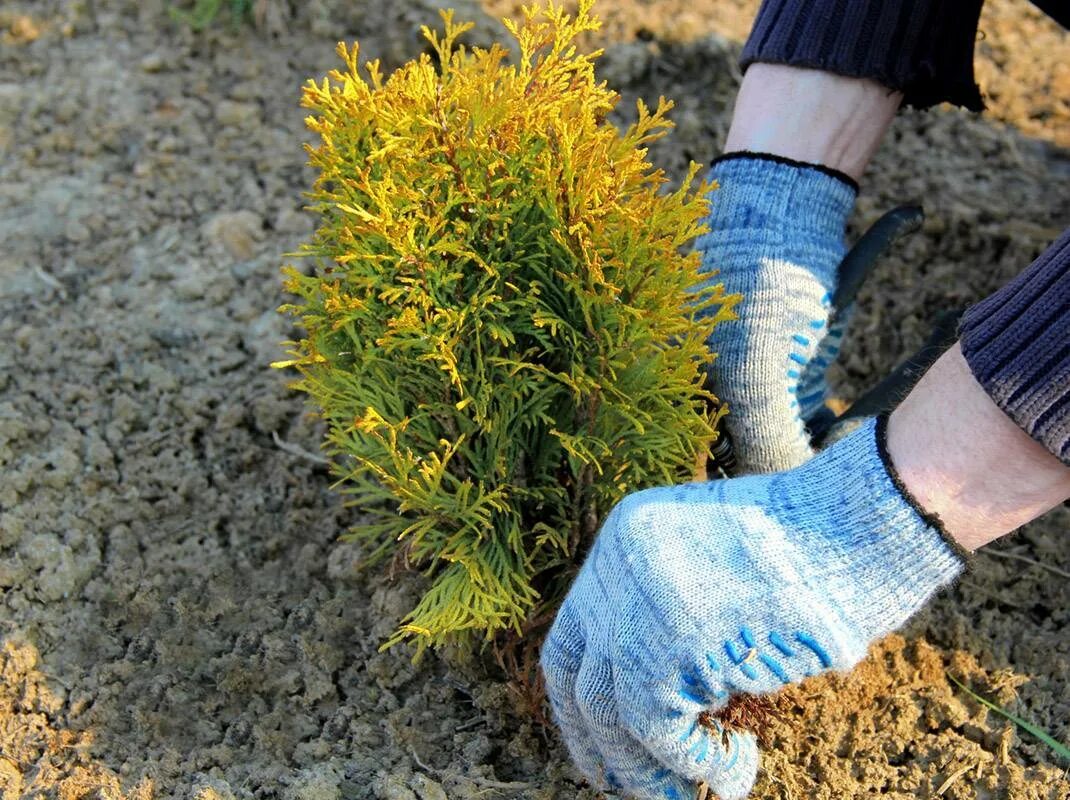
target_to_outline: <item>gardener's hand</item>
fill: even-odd
[[[753,783],[758,761],[754,736],[710,730],[699,722],[701,713],[722,707],[733,693],[765,693],[827,669],[847,669],[861,660],[870,642],[900,626],[938,589],[961,571],[961,557],[897,486],[883,446],[884,423],[871,420],[802,466],[784,473],[647,490],[628,496],[612,510],[564,603],[543,648],[542,663],[552,710],[576,765],[593,782],[641,798],[692,798],[698,781],[705,781],[724,800],[746,797]]]
[[[831,302],[836,287],[838,267],[844,255],[844,230],[857,192],[852,180],[833,171],[766,156],[736,153],[716,161],[709,175],[720,184],[711,194],[710,232],[697,239],[696,248],[702,255],[704,269],[719,272],[712,280],[723,283],[727,291],[744,296],[736,310],[740,319],[717,326],[709,345],[719,355],[713,367],[714,391],[730,410],[725,420],[742,473],[783,471],[807,461],[813,454],[805,422],[824,405],[827,392],[825,371],[838,354],[846,314],[836,314]]]

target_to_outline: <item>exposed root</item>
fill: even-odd
[[[763,747],[771,745],[770,730],[774,721],[786,715],[793,703],[784,692],[770,695],[750,695],[742,694],[734,695],[725,706],[715,712],[703,712],[699,717],[700,724],[713,730],[719,724],[725,732],[744,730],[754,732]]]

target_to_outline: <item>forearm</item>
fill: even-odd
[[[964,313],[959,332],[963,354],[973,375],[993,400],[1015,423],[1065,464],[1070,465],[1070,232],[1069,228],[1025,270],[1009,283]]]
[[[725,147],[725,153],[744,151],[772,154],[797,161],[825,166],[843,173],[858,182],[902,101],[902,95],[868,79],[843,77],[831,73],[776,64],[753,64],[745,74],[737,99]]]
[[[947,532],[966,550],[972,550],[1011,532],[1070,497],[1070,469],[1024,431],[993,401],[974,377],[957,343],[935,363],[889,418],[887,450],[903,484],[925,510],[938,516]]]
[[[902,93],[905,105],[924,108],[946,101],[976,111],[984,106],[973,73],[973,54],[982,0],[822,0],[764,0],[742,53],[741,66],[747,71],[755,64],[784,64],[857,78],[867,78]]]

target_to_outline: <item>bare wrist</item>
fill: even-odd
[[[969,551],[1011,532],[1070,497],[1070,469],[1018,427],[993,401],[974,378],[957,343],[935,363],[889,418],[887,449],[903,484],[925,510],[938,516],[950,536]]]
[[[760,63],[751,65],[742,80],[724,152],[749,151],[768,153],[799,161],[827,166],[859,180],[899,106],[903,96],[869,79],[849,78],[818,70]]]

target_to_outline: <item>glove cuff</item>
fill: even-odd
[[[937,513],[926,510],[904,483],[895,466],[888,449],[887,440],[887,428],[890,414],[886,412],[877,417],[874,429],[875,442],[878,454],[892,484],[906,502],[926,525],[937,533],[952,552],[959,556],[964,565],[968,565],[972,558],[972,553],[963,547],[950,534]]]
[[[843,630],[855,633],[862,648],[900,627],[927,603],[936,592],[954,580],[965,568],[969,554],[949,536],[938,517],[925,510],[905,487],[889,457],[886,442],[887,418],[872,419],[797,470],[793,482],[797,489],[792,501],[804,509],[808,504],[823,519],[837,521],[835,527],[803,532],[808,538],[802,545],[810,550],[820,574],[815,577],[833,602],[829,605],[842,615]]]
[[[765,161],[799,169],[808,169],[820,172],[846,185],[853,190],[856,196],[861,190],[856,180],[840,170],[818,163],[801,161],[776,154],[743,150],[726,153],[714,159],[711,163],[711,170],[720,164],[736,160],[757,161]]]
[[[717,186],[709,195],[710,211],[706,221],[711,231],[697,238],[695,248],[703,252],[703,269],[718,269],[728,289],[745,291],[764,258],[784,259],[805,266],[827,291],[836,285],[838,264],[843,255],[846,224],[854,206],[857,187],[848,177],[822,166],[802,163],[767,154],[733,153],[716,160],[707,177]]]

